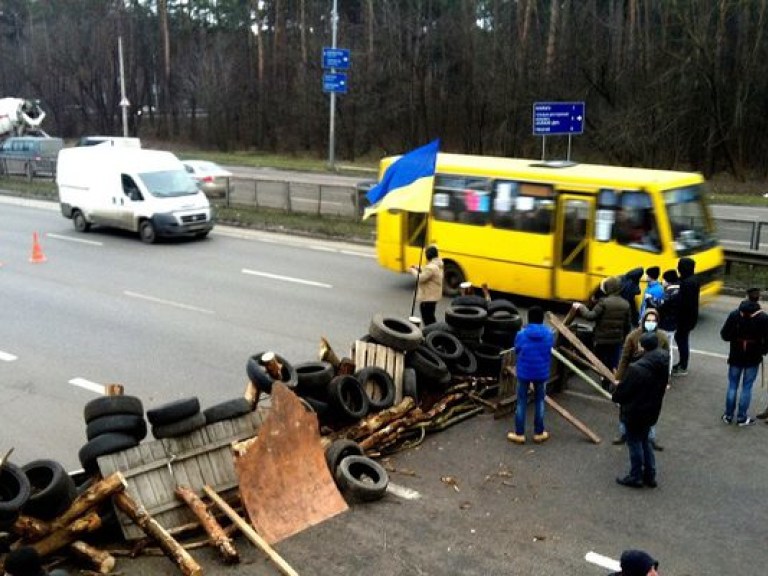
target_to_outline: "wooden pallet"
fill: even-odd
[[[375,366],[383,369],[392,377],[395,387],[395,405],[402,401],[402,390],[404,363],[404,353],[382,345],[358,340],[354,342],[351,352],[351,356],[354,361],[356,371],[366,367]]]

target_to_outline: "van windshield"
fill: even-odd
[[[714,247],[717,243],[714,233],[714,226],[704,205],[703,190],[701,185],[695,185],[668,190],[664,192],[664,197],[670,224],[674,244],[677,254],[681,256],[692,254]]]
[[[186,171],[182,170],[171,170],[167,171],[163,171],[140,173],[139,176],[141,180],[150,194],[156,197],[173,197],[190,195],[194,195],[199,192],[197,184],[194,179],[190,177]]]

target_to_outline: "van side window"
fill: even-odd
[[[534,183],[510,181],[496,181],[494,187],[492,218],[493,227],[506,229],[545,234],[551,233],[554,210],[554,195],[552,186]]]
[[[123,173],[121,176],[122,185],[124,194],[132,200],[137,201],[143,200],[142,195],[138,187],[132,177]]]
[[[657,223],[650,195],[642,191],[611,191],[610,195],[605,191],[601,191],[598,210],[604,210],[613,212],[611,236],[618,244],[649,251],[657,252],[661,251],[661,246]]]
[[[434,218],[437,220],[458,222],[483,226],[488,223],[490,211],[491,183],[490,179],[464,176],[444,175],[435,175],[435,181],[432,208]]]

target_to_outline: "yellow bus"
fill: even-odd
[[[386,211],[378,212],[376,246],[379,264],[400,273],[419,262],[422,246],[435,243],[445,264],[444,294],[455,295],[461,282],[488,283],[489,289],[541,299],[584,301],[604,277],[623,274],[634,267],[659,266],[662,272],[676,267],[679,257],[688,256],[696,260],[696,275],[701,287],[702,304],[714,298],[723,287],[724,255],[715,234],[715,225],[705,200],[704,178],[698,173],[609,166],[441,153],[437,158],[430,214]],[[392,157],[381,160],[380,179],[388,166],[398,158]]]

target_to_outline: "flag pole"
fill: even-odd
[[[410,316],[414,316],[415,311],[415,307],[418,289],[420,274],[421,276],[421,271],[426,241],[426,232],[425,235],[425,239],[420,250],[419,261],[418,268],[417,266],[416,282],[414,290],[411,309]]]

